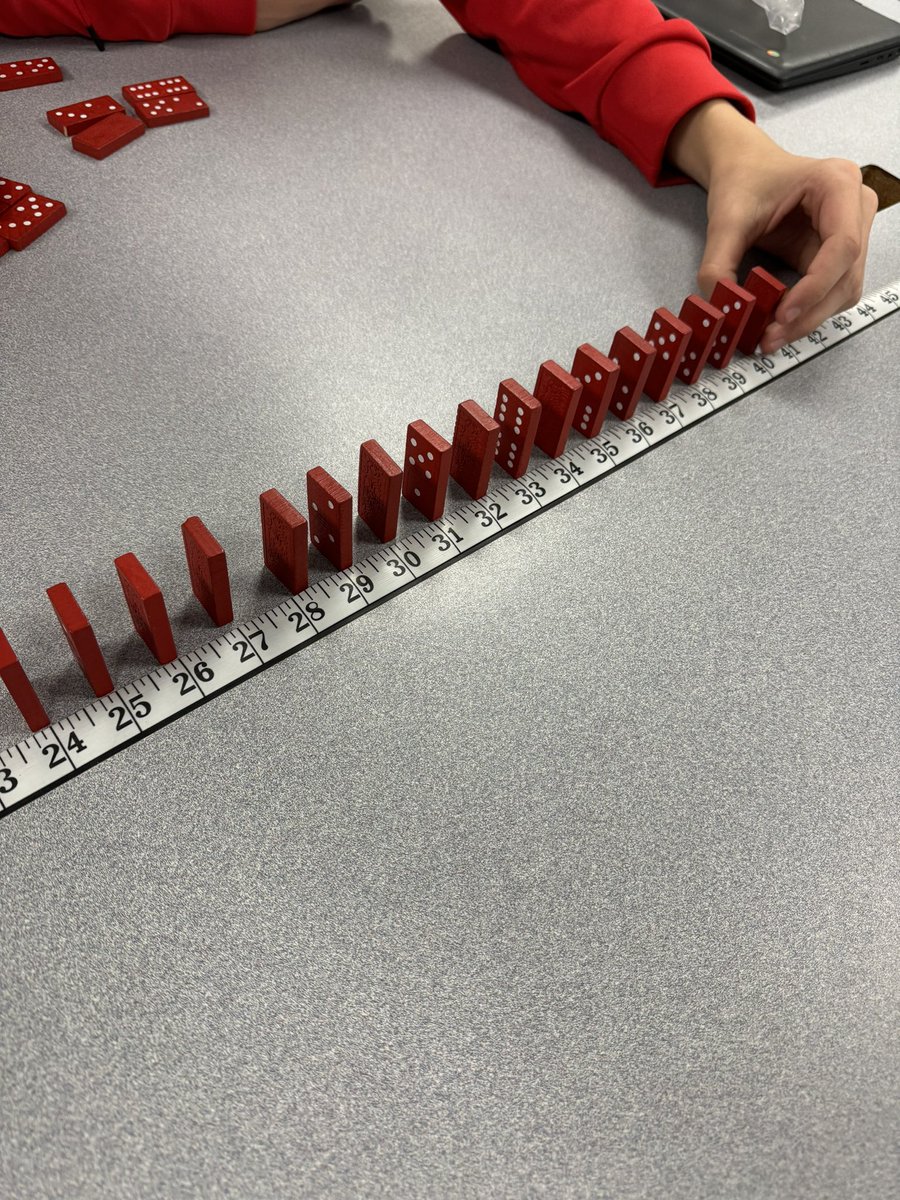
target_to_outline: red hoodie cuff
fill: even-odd
[[[721,98],[731,101],[750,121],[755,120],[755,110],[750,101],[712,66],[708,45],[693,29],[697,40],[682,41],[668,40],[651,43],[624,60],[613,73],[596,101],[596,127],[601,136],[623,151],[653,186],[688,182],[665,158],[666,148],[675,125],[691,110],[709,100]],[[589,71],[567,87],[566,92],[590,88]],[[589,111],[579,105],[581,112]]]

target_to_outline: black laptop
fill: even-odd
[[[783,89],[844,74],[891,61],[900,55],[900,24],[852,0],[806,0],[801,26],[786,36],[770,29],[765,10],[750,0],[664,0],[656,5],[665,17],[685,18],[701,30],[710,42],[715,60],[771,89]],[[900,113],[900,93],[896,99]]]

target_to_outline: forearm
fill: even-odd
[[[677,181],[665,151],[675,126],[689,112],[715,97],[730,101],[752,121],[753,105],[711,65],[708,43],[687,21],[664,21],[650,0],[555,0],[553,6],[539,0],[441,0],[447,8],[472,35],[495,40],[524,83],[549,105],[582,114],[600,135],[623,151],[653,184]]]

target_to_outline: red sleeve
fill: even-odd
[[[3,0],[0,10],[0,35],[19,37],[38,37],[60,35],[87,35],[88,26],[93,27],[98,37],[105,41],[137,40],[162,41],[177,33],[219,33],[250,34],[254,32],[256,20],[256,0]]]
[[[649,0],[487,0],[441,0],[446,8],[472,36],[495,40],[523,82],[544,101],[560,110],[581,113],[601,136],[624,152],[653,185],[683,181],[665,160],[665,147],[678,120],[701,102],[716,98],[730,99],[750,120],[756,118],[751,102],[713,67],[708,43],[695,27],[685,20],[666,21]]]

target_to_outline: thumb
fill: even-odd
[[[708,299],[716,283],[724,279],[737,283],[737,270],[748,246],[748,241],[740,225],[735,221],[724,221],[720,219],[711,219],[709,223],[705,248],[697,279],[701,294]]]

